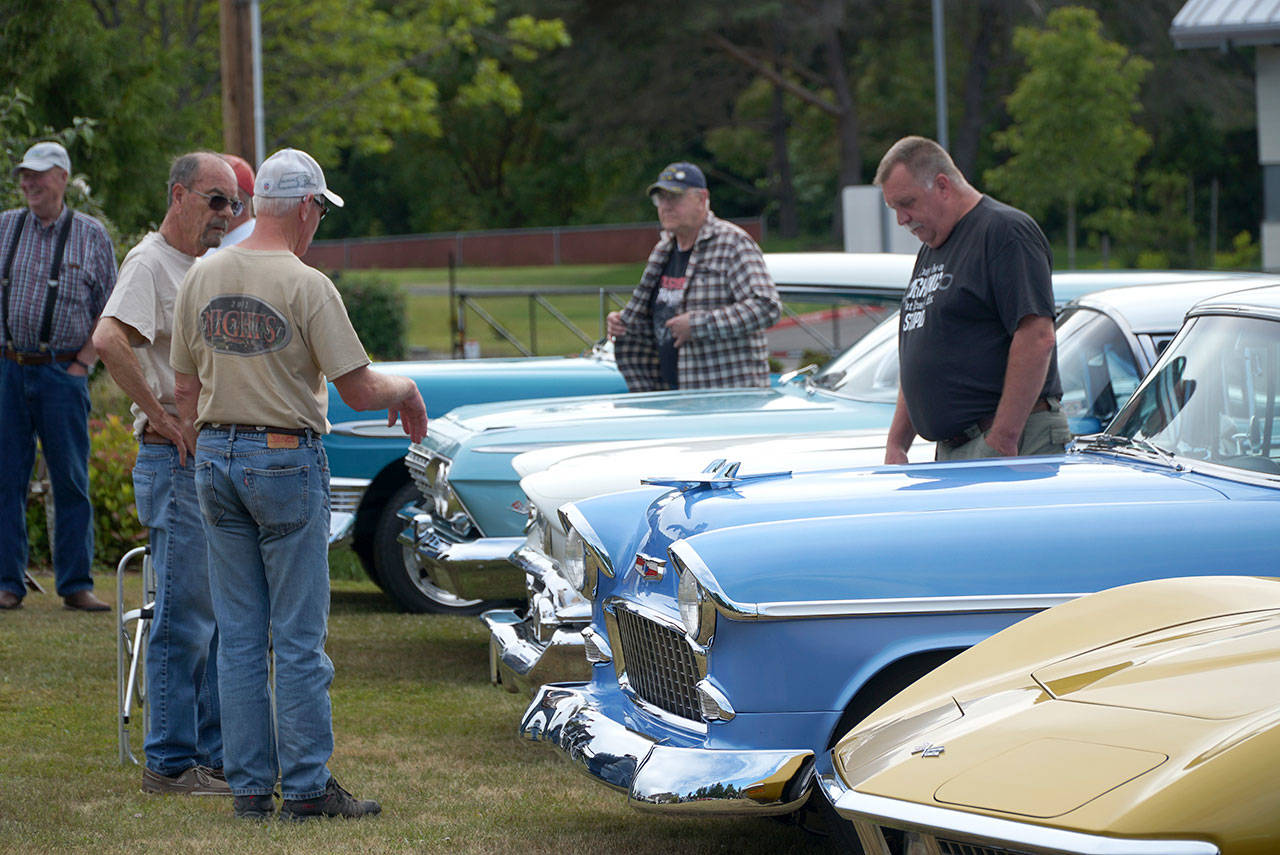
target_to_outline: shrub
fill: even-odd
[[[403,360],[406,352],[406,301],[403,293],[395,283],[380,278],[375,275],[344,273],[333,278],[346,306],[349,317],[365,348],[372,357],[379,360]]]
[[[113,569],[125,552],[146,542],[147,533],[136,517],[131,471],[136,458],[136,444],[130,424],[113,414],[104,419],[90,418],[91,447],[89,469],[90,497],[93,505],[95,544],[94,562],[97,567]],[[48,566],[51,560],[46,515],[42,496],[33,494],[28,501],[27,514],[29,549],[29,562],[34,566]]]

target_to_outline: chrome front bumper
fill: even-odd
[[[545,641],[539,639],[533,623],[512,610],[498,609],[484,612],[480,617],[490,631],[490,679],[494,684],[501,685],[511,692],[524,692],[530,694],[546,682],[584,681],[590,678],[590,666],[585,657],[581,628],[558,628],[553,630],[549,639]]]
[[[560,748],[581,769],[604,784],[627,793],[630,806],[643,810],[678,813],[775,815],[793,812],[803,805],[813,788],[813,753],[808,750],[721,750],[669,746],[622,726],[594,705],[583,684],[551,684],[542,687],[523,716],[520,733],[530,740],[550,742]]]
[[[397,514],[408,526],[397,538],[402,545],[411,546],[421,569],[434,585],[460,598],[489,600],[522,599],[526,596],[524,574],[507,559],[511,552],[524,543],[524,537],[483,538],[458,542],[446,541],[436,533],[437,526],[431,513],[417,506],[408,506]]]
[[[998,818],[982,814],[861,793],[849,787],[834,769],[830,751],[817,759],[817,786],[839,816],[853,824],[864,850],[870,852],[889,852],[880,828],[888,827],[911,833],[919,838],[924,851],[939,851],[937,839],[971,845],[976,851],[997,851],[986,847],[999,847],[999,851],[1074,853],[1081,855],[1218,855],[1219,847],[1206,841],[1107,837]]]

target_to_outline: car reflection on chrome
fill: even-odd
[[[526,711],[521,728],[526,738],[550,742],[596,778],[590,759],[602,751],[614,758],[606,784],[626,792],[632,804],[646,809],[784,813],[799,809],[813,788],[815,760],[840,737],[905,686],[970,646],[1045,608],[1115,585],[1199,573],[1272,573],[1280,542],[1280,286],[1228,294],[1197,304],[1173,342],[1105,431],[1082,439],[1065,455],[743,476],[730,467],[696,478],[654,478],[647,487],[571,502],[559,510],[567,532],[563,573],[591,602],[593,618],[583,637],[591,679],[543,686]],[[709,789],[736,759],[752,781],[735,779],[733,797],[714,798]],[[930,739],[920,764],[948,757],[946,739]],[[639,571],[652,557],[668,562],[660,579]]]

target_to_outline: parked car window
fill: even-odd
[[[1280,395],[1280,324],[1261,320],[1209,316],[1195,319],[1162,360],[1151,381],[1121,415],[1111,432],[1155,445],[1176,455],[1269,474],[1280,474],[1280,427],[1277,423],[1277,399]]]
[[[898,392],[899,374],[897,340],[898,316],[896,312],[889,318],[875,327],[853,346],[827,364],[814,378],[815,385],[829,389],[843,396],[864,401],[896,403]]]
[[[1142,377],[1129,344],[1118,325],[1108,315],[1083,307],[1071,307],[1064,310],[1057,324],[1059,369],[1064,393],[1062,405],[1075,433],[1093,433],[1099,431],[1110,421],[1138,387]]]

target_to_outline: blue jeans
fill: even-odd
[[[152,565],[156,574],[157,592],[146,657],[146,682],[150,715],[145,747],[148,767],[161,775],[174,776],[197,764],[219,769],[223,765],[216,662],[217,632],[210,591],[207,548],[196,494],[193,460],[180,467],[177,449],[171,444],[141,444],[132,474],[139,521],[149,528]]]
[[[86,378],[68,374],[65,362],[25,367],[5,358],[0,358],[0,588],[22,597],[26,594],[23,575],[27,564],[26,500],[34,463],[35,437],[39,436],[52,488],[56,521],[51,549],[58,595],[65,597],[94,587],[90,572],[93,549],[92,509],[89,497],[88,462],[90,446],[88,428],[89,398]]]
[[[205,428],[199,435],[196,459],[196,487],[209,549],[212,598],[219,629],[218,669],[224,740],[225,774],[234,795],[258,795],[272,792],[278,769],[284,799],[307,799],[321,795],[330,776],[326,763],[334,750],[329,692],[334,667],[324,651],[329,605],[328,555],[329,477],[327,459],[319,436],[285,437],[285,444],[296,442],[297,448],[270,448],[267,433]],[[268,681],[269,644],[275,649],[276,740],[273,744]]]

